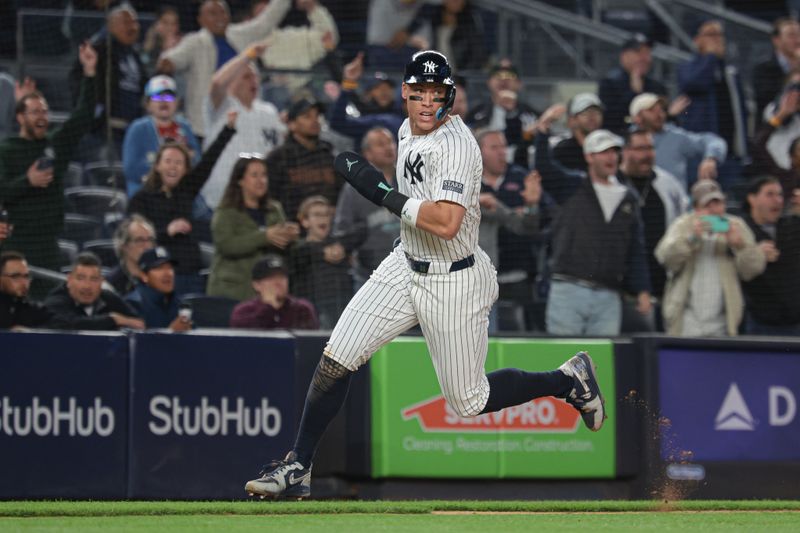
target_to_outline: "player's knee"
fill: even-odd
[[[316,389],[323,392],[331,389],[337,382],[349,380],[352,372],[343,365],[334,360],[324,353],[312,378],[312,386]]]
[[[482,406],[477,406],[466,398],[455,397],[457,398],[445,398],[449,406],[459,417],[466,418],[470,418],[481,414],[482,410]]]

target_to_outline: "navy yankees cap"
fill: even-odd
[[[325,110],[323,104],[313,99],[304,97],[291,103],[287,112],[287,117],[289,121],[293,121],[310,109],[316,107],[320,113],[324,113]]]
[[[288,270],[284,260],[281,256],[274,254],[267,254],[253,266],[251,276],[253,281],[264,279],[278,273],[288,276]]]
[[[176,261],[172,259],[167,249],[161,246],[145,250],[140,257],[139,262],[139,267],[142,271],[146,272],[163,264],[168,262],[176,266]]]

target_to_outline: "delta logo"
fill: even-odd
[[[563,401],[552,397],[539,398],[521,405],[510,407],[497,412],[484,414],[468,418],[462,418],[449,406],[443,396],[439,395],[401,410],[403,420],[407,421],[416,418],[424,432],[495,432],[499,431],[512,432],[573,433],[579,428],[580,416],[575,409]]]

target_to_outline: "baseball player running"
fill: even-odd
[[[382,174],[357,153],[344,152],[335,159],[335,169],[362,195],[401,218],[401,242],[386,258],[348,304],[333,331],[310,385],[295,445],[283,460],[273,461],[263,468],[261,477],[247,482],[245,490],[252,495],[299,498],[310,496],[310,480],[313,458],[319,439],[346,399],[350,376],[381,347],[415,325],[420,324],[445,399],[461,417],[470,417],[527,402],[542,395],[562,398],[579,410],[587,427],[597,432],[605,420],[604,402],[596,380],[594,362],[582,351],[551,372],[530,372],[508,368],[486,374],[484,367],[488,343],[488,315],[498,293],[495,268],[477,244],[480,218],[479,197],[482,169],[480,150],[472,134],[460,117],[448,115],[456,94],[450,66],[444,54],[434,51],[417,52],[405,69],[401,95],[407,103],[408,117],[400,128],[396,191],[385,182]]]

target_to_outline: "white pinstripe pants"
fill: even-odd
[[[326,349],[326,355],[352,371],[367,362],[376,351],[400,334],[419,323],[426,341],[443,395],[452,408],[463,417],[480,414],[488,399],[489,387],[484,368],[488,344],[488,314],[499,293],[495,270],[487,255],[478,248],[475,253],[475,264],[471,267],[449,274],[421,274],[410,270],[401,244],[388,255],[350,302],[336,324]]]

